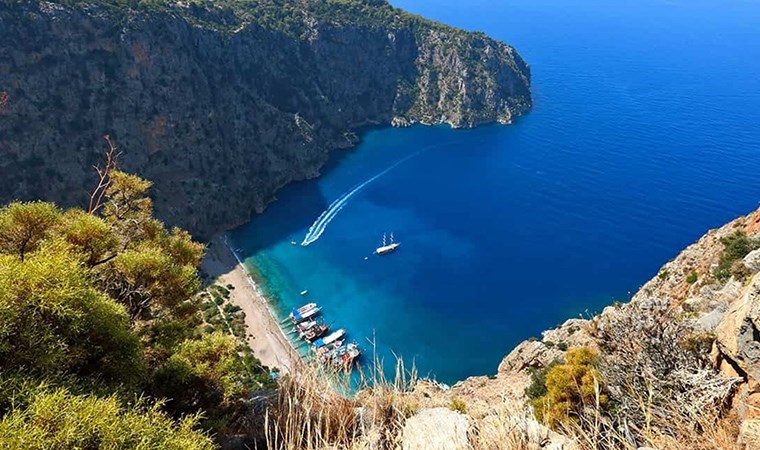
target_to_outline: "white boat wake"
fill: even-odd
[[[326,210],[322,212],[309,229],[301,245],[306,246],[318,240],[324,232],[330,223],[347,204],[351,198],[368,185],[403,163],[425,151],[437,146],[428,146],[400,160],[376,175],[356,186],[333,201]]]

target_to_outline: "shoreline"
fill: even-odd
[[[212,237],[201,267],[217,284],[235,286],[230,291],[230,302],[242,309],[245,314],[246,339],[256,358],[271,369],[278,369],[280,373],[291,373],[297,364],[302,364],[301,356],[287,337],[271,307],[269,300],[261,292],[240,258],[229,244],[225,233]]]

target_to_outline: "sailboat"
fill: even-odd
[[[383,235],[383,245],[375,250],[377,255],[383,255],[395,251],[401,244],[394,241],[393,233],[391,231],[390,238],[390,245],[386,241],[386,234]]]

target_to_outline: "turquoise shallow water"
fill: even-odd
[[[379,354],[389,362],[395,353],[415,362],[420,372],[449,383],[470,375],[493,373],[502,357],[518,342],[585,311],[596,312],[616,299],[625,299],[680,250],[704,232],[756,207],[760,198],[760,26],[760,4],[753,2],[629,0],[614,1],[579,0],[571,5],[557,0],[511,1],[396,0],[395,5],[463,28],[481,30],[515,45],[532,67],[535,110],[510,126],[487,126],[472,130],[452,130],[446,127],[368,130],[356,150],[338,153],[321,178],[286,187],[265,213],[229,235],[234,245],[263,278],[263,288],[283,312],[306,301],[298,292],[309,289],[308,300],[323,303],[327,322],[348,329],[351,338],[370,348],[367,338],[374,338]],[[370,256],[385,232],[393,231],[403,246],[387,257]],[[303,241],[313,223],[326,211],[323,234],[307,248],[290,244]],[[333,208],[328,207],[368,180],[373,180]]]

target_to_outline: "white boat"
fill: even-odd
[[[308,294],[308,290],[304,290],[300,292],[300,295],[303,296],[307,294]]]
[[[383,245],[375,250],[377,255],[382,255],[390,253],[396,250],[401,244],[394,242],[393,232],[390,235],[390,241],[389,245],[386,241],[386,234],[383,235]]]
[[[316,321],[306,321],[300,323],[295,326],[292,330],[293,333],[299,333],[299,337],[300,336],[304,334],[310,329],[318,325]]]
[[[306,311],[313,308],[317,307],[317,304],[313,302],[309,303],[308,303],[300,307],[295,309],[295,311],[302,312]]]
[[[346,332],[345,329],[340,329],[336,331],[323,338],[316,340],[313,345],[314,348],[317,349],[330,344],[338,340],[344,336]]]
[[[289,318],[295,323],[300,323],[308,320],[315,316],[320,312],[321,308],[316,305],[316,303],[311,303],[300,308],[294,310],[290,313]]]

